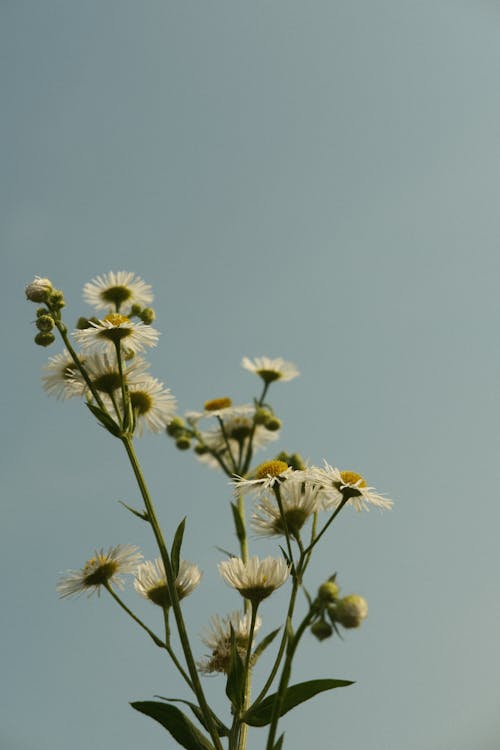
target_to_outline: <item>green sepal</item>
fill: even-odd
[[[178,574],[180,562],[180,553],[182,544],[186,520],[185,516],[177,528],[175,533],[171,551],[171,560],[174,577],[175,578]]]
[[[154,697],[157,697],[169,702],[179,702],[189,706],[204,728],[208,730],[205,718],[199,706],[187,700],[167,698],[163,696],[158,695]],[[217,733],[219,737],[229,736],[231,730],[223,724],[223,723],[212,710],[211,714]]]
[[[317,679],[290,686],[286,691],[280,712],[280,716],[282,716],[299,704],[308,700],[317,694],[324,691],[353,684],[353,681],[333,679]],[[244,722],[252,726],[265,726],[271,722],[273,710],[278,694],[275,693],[247,711],[243,718]]]
[[[87,402],[86,403],[87,406],[92,413],[97,419],[105,428],[109,432],[114,436],[118,438],[122,436],[122,430],[120,426],[105,412],[98,407],[91,403]]]
[[[231,503],[231,508],[232,510],[235,527],[237,537],[240,542],[244,541],[246,537],[246,532],[243,520],[239,509],[235,503]]]
[[[281,749],[283,745],[285,733],[282,733],[282,734],[279,738],[274,746],[273,750],[281,750]]]
[[[145,714],[161,724],[174,738],[179,744],[188,750],[215,750],[210,741],[205,737],[180,709],[171,705],[154,701],[131,702],[130,704],[134,709]]]
[[[253,657],[254,661],[258,659],[263,652],[272,642],[278,633],[280,632],[281,628],[277,628],[271,632],[258,644],[253,653]]]
[[[236,645],[236,640],[234,630],[231,624],[230,628],[231,636],[231,652],[229,669],[225,692],[236,711],[240,710],[243,704],[244,700],[245,671],[243,662]]]
[[[149,521],[149,517],[147,513],[144,511],[139,511],[126,504],[126,503],[120,500],[118,502],[127,509],[133,514],[138,517],[145,521]]]

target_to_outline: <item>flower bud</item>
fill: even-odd
[[[134,303],[131,307],[130,312],[130,316],[138,317],[140,316],[142,311],[140,305]]]
[[[91,326],[90,322],[88,318],[82,316],[78,318],[76,325],[76,329],[79,330],[84,330],[90,328]]]
[[[151,308],[144,308],[140,314],[139,315],[140,318],[145,325],[149,325],[152,324],[155,319],[155,313],[153,309]]]
[[[63,292],[60,290],[53,290],[49,297],[50,302],[55,308],[60,309],[65,306],[65,302]]]
[[[362,597],[354,594],[343,598],[338,601],[335,610],[335,618],[344,628],[355,628],[360,626],[363,619],[367,618],[368,610],[368,606],[366,600]]]
[[[50,345],[55,341],[55,335],[51,332],[39,332],[34,339],[35,343],[40,346],[46,347]]]
[[[275,416],[274,415],[265,421],[265,426],[267,430],[272,432],[277,431],[281,428],[282,424],[280,420]]]
[[[310,629],[312,634],[320,641],[330,637],[333,632],[333,627],[323,620],[319,620],[313,624]]]
[[[37,303],[46,302],[53,290],[52,284],[49,279],[36,276],[30,284],[25,287],[26,298],[30,301]]]
[[[254,421],[256,425],[261,425],[265,424],[268,419],[272,416],[270,411],[268,409],[261,407],[256,409],[254,417]]]
[[[171,437],[178,438],[183,432],[185,427],[185,423],[183,419],[179,417],[174,417],[169,423],[166,428],[167,434]]]
[[[185,451],[183,450],[188,450],[191,446],[191,441],[188,436],[185,435],[179,436],[176,441],[176,447],[180,450]]]
[[[321,601],[326,604],[333,603],[336,599],[340,589],[337,583],[332,580],[328,580],[321,585],[318,590],[318,596]]]
[[[306,469],[306,465],[300,454],[294,452],[289,458],[288,462],[291,467],[296,471],[302,471]]]
[[[51,331],[54,327],[54,322],[52,316],[45,314],[47,315],[42,315],[38,316],[36,322],[36,326],[40,332],[47,332]]]
[[[208,452],[208,448],[204,445],[199,443],[195,446],[194,450],[197,455],[204,455]]]

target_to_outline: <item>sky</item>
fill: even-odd
[[[358,472],[395,502],[390,512],[344,510],[312,561],[308,582],[312,589],[337,570],[343,593],[361,593],[369,603],[369,617],[360,629],[320,643],[307,635],[294,668],[293,681],[330,677],[354,680],[356,685],[319,696],[282,720],[287,750],[300,750],[306,742],[355,750],[495,750],[499,744],[500,598],[498,594],[499,463],[498,458],[500,213],[497,208],[500,179],[500,5],[486,0],[234,1],[87,0],[0,1],[1,259],[7,299],[0,323],[4,348],[2,379],[2,568],[0,746],[9,750],[175,747],[168,733],[127,705],[159,695],[188,697],[178,679],[139,630],[105,596],[60,601],[54,588],[61,572],[81,567],[95,549],[121,543],[139,545],[147,559],[157,555],[147,529],[116,501],[139,502],[121,445],[97,426],[81,403],[51,400],[40,387],[41,368],[60,346],[45,350],[32,344],[34,309],[24,299],[24,286],[38,273],[65,291],[68,327],[89,310],[80,296],[84,283],[111,270],[131,270],[153,285],[160,344],[151,354],[152,372],[173,390],[182,413],[222,394],[244,404],[257,395],[257,380],[240,366],[242,356],[282,356],[298,365],[302,377],[273,387],[270,400],[284,425],[277,448]],[[234,543],[228,508],[231,490],[225,477],[177,450],[165,435],[138,438],[136,447],[168,537],[186,514],[185,556],[204,569],[203,584],[184,604],[198,658],[205,652],[198,636],[212,614],[235,610],[240,603],[216,572],[220,551]],[[281,590],[262,606],[263,632],[277,627],[287,599]],[[203,680],[211,701],[223,710],[224,683],[219,676]],[[154,628],[158,613],[131,592],[127,600]],[[252,538],[253,554],[275,554],[275,543]],[[253,734],[248,750],[263,748],[264,734]]]

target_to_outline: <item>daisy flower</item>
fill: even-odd
[[[154,347],[157,343],[159,336],[159,331],[141,322],[135,323],[125,316],[118,313],[111,313],[97,323],[89,321],[91,327],[74,331],[73,335],[75,339],[83,349],[99,352],[107,352],[115,349],[115,345],[121,342],[127,351],[135,353],[143,351],[147,347]]]
[[[129,383],[129,392],[131,404],[136,415],[136,434],[142,435],[144,427],[153,432],[157,433],[164,430],[174,417],[176,412],[177,402],[171,391],[155,378],[148,375],[143,375],[136,380]]]
[[[136,305],[142,308],[150,304],[153,300],[152,288],[132,272],[118,271],[98,276],[84,286],[83,293],[84,300],[90,305],[98,309],[105,309],[118,312],[123,304]]]
[[[84,381],[73,359],[66,349],[64,351],[50,358],[48,362],[44,367],[46,374],[42,376],[43,389],[50,395],[54,396],[59,399],[66,399],[82,395],[84,391],[82,384]],[[84,363],[83,358],[80,362]]]
[[[196,423],[203,418],[217,417],[225,421],[230,421],[236,418],[253,415],[255,411],[255,406],[248,404],[233,406],[232,401],[229,397],[220,397],[206,401],[202,412],[192,411],[186,413],[186,419],[192,423]]]
[[[384,509],[389,509],[394,505],[392,501],[375,492],[373,488],[368,486],[365,480],[360,474],[350,471],[342,471],[331,466],[325,461],[323,468],[311,468],[310,472],[314,479],[322,488],[322,504],[325,509],[335,508],[339,506],[342,501],[346,500],[355,507],[356,511],[369,510],[370,505]]]
[[[84,366],[90,380],[97,391],[109,395],[121,388],[121,377],[115,352],[90,354],[85,358]],[[123,363],[124,380],[128,385],[145,376],[145,372],[149,367],[149,363],[140,356],[135,356]],[[75,388],[79,388],[81,393],[85,392],[87,385],[81,373],[75,367],[75,371],[70,378],[74,384]]]
[[[280,495],[286,528],[291,535],[296,536],[309,517],[320,509],[320,496],[321,490],[318,486],[307,484],[305,482],[288,479],[280,485]],[[276,497],[265,497],[256,503],[256,509],[251,518],[251,526],[257,534],[267,536],[285,535],[285,528]]]
[[[300,375],[299,371],[293,363],[288,362],[281,358],[272,359],[267,357],[257,357],[252,360],[247,357],[243,357],[242,362],[242,367],[260,376],[266,384],[279,380],[284,381],[289,381]]]
[[[290,568],[283,559],[268,557],[262,560],[255,556],[246,562],[240,558],[234,557],[218,564],[218,569],[220,574],[228,584],[237,590],[245,598],[257,603],[271,595],[275,590],[285,583],[290,573]]]
[[[162,607],[170,607],[171,603],[164,566],[160,557],[153,561],[146,561],[137,568],[134,584],[135,590],[143,597]],[[175,580],[175,585],[179,601],[187,596],[199,585],[202,575],[197,565],[181,559],[178,574]]]
[[[233,457],[237,458],[240,452],[243,456],[248,448],[248,442],[253,431],[252,445],[254,449],[260,449],[278,438],[279,433],[267,430],[264,425],[254,425],[255,407],[250,405],[241,405],[232,407],[227,407],[224,414],[220,413],[220,418],[223,423],[223,430],[220,425],[212,429],[200,432],[203,443],[212,451],[220,456],[223,460],[227,460],[230,448]],[[214,468],[220,468],[219,464],[211,453],[205,453],[197,455],[201,461]],[[187,415],[188,420],[193,415]]]
[[[211,656],[198,663],[198,667],[203,673],[224,672],[229,672],[231,653],[231,627],[234,633],[236,648],[243,661],[246,656],[250,636],[251,616],[240,611],[236,611],[224,617],[217,615],[211,617],[209,630],[202,636],[202,641],[211,651]],[[254,635],[261,626],[261,618],[257,615],[254,628]]]
[[[117,545],[114,547],[110,547],[107,552],[96,550],[93,557],[87,561],[81,570],[69,571],[61,577],[57,585],[57,590],[61,598],[74,595],[78,595],[87,590],[89,596],[96,592],[99,596],[101,586],[113,583],[123,589],[123,580],[120,574],[129,573],[134,573],[141,560],[142,556],[137,547],[130,545]]]
[[[254,471],[250,480],[243,477],[235,477],[234,482],[235,488],[239,491],[245,492],[252,491],[262,494],[273,487],[276,484],[280,484],[293,475],[294,471],[288,464],[280,460],[274,459],[260,464]]]

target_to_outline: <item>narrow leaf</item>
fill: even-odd
[[[145,521],[149,521],[148,514],[144,511],[139,511],[128,505],[124,502],[120,500],[118,502],[136,516],[140,518]]]
[[[157,697],[169,702],[179,702],[189,706],[202,725],[208,730],[205,718],[199,706],[187,700],[167,698],[159,695]],[[215,727],[219,736],[229,736],[230,732],[229,728],[225,726],[215,713],[211,710],[211,715],[215,725]]]
[[[165,728],[166,728],[178,743],[188,750],[214,750],[213,746],[210,742],[185,715],[182,711],[176,707],[171,705],[154,701],[145,701],[141,702],[134,702],[130,704],[137,711],[141,712],[157,721]]]
[[[275,745],[273,750],[281,750],[283,744],[285,733],[283,733],[279,738]]]
[[[105,428],[112,434],[116,437],[120,437],[122,432],[120,427],[107,413],[103,411],[98,407],[93,404],[86,402],[87,406],[92,413]]]
[[[280,716],[282,716],[299,704],[310,699],[319,693],[328,690],[353,684],[352,681],[332,679],[318,679],[296,684],[289,687],[286,692],[282,705]],[[246,713],[244,717],[244,722],[252,726],[264,726],[270,723],[273,709],[277,696],[277,692],[267,698],[255,707],[251,707]]]
[[[239,541],[241,542],[246,538],[246,533],[244,523],[239,510],[236,504],[231,503],[231,507],[235,526],[236,534]]]
[[[180,562],[180,554],[183,538],[186,520],[185,516],[177,528],[174,537],[171,553],[171,559],[174,576],[175,578],[178,574]]]
[[[253,653],[254,660],[258,659],[263,652],[272,642],[278,633],[280,632],[281,628],[277,628],[271,632],[258,644]]]

